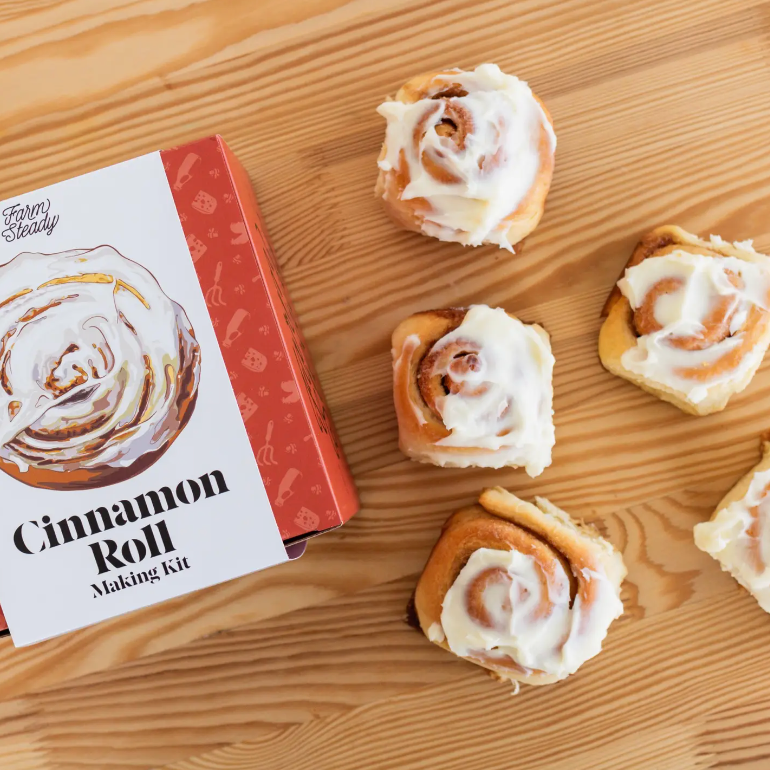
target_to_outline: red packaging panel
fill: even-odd
[[[357,494],[324,401],[298,322],[279,272],[247,173],[220,137],[213,137],[161,153],[179,215],[253,449],[284,541],[338,526],[358,510]]]

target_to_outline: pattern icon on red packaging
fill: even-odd
[[[281,388],[287,395],[282,398],[282,403],[287,404],[292,404],[298,402],[300,398],[298,387],[296,382],[292,380],[281,382]]]
[[[270,420],[267,425],[266,434],[264,443],[257,452],[257,461],[259,466],[276,465],[275,454],[274,448],[271,442],[274,426],[274,421]]]
[[[222,343],[224,347],[228,348],[232,346],[233,342],[242,335],[241,326],[246,319],[251,315],[247,310],[241,308],[241,309],[236,310],[229,323],[226,330],[225,338]]]
[[[256,373],[261,373],[267,368],[267,358],[260,352],[253,348],[249,348],[246,353],[242,361],[242,365],[249,370]]]
[[[230,230],[237,236],[231,240],[231,245],[240,245],[248,242],[248,235],[245,223],[240,221],[230,224]]]
[[[200,190],[191,204],[192,208],[201,213],[206,214],[213,214],[217,207],[217,200],[211,195],[202,190]]]
[[[205,243],[192,233],[187,236],[186,240],[193,262],[196,262],[204,255],[208,248]]]
[[[286,500],[291,497],[294,493],[293,487],[298,478],[302,475],[298,469],[294,468],[290,468],[283,477],[278,489],[277,495],[274,501],[274,505],[278,507],[283,506]]]
[[[309,509],[303,506],[298,512],[294,520],[297,525],[305,529],[306,532],[315,531],[320,523],[320,517],[315,513]]]
[[[214,284],[206,291],[205,298],[206,303],[210,306],[224,306],[227,304],[223,299],[223,291],[220,284],[223,264],[220,260],[217,264],[214,280]]]
[[[258,410],[258,404],[241,391],[237,396],[237,403],[244,423]]]
[[[199,163],[201,159],[199,155],[195,153],[189,153],[185,158],[180,166],[173,186],[174,190],[179,191],[193,178],[192,169]]]

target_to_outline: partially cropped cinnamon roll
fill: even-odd
[[[724,571],[728,572],[753,595],[763,610],[770,613],[770,443],[765,437],[762,442],[763,457],[759,463],[747,473],[719,503],[710,521],[697,524],[694,529],[694,537],[696,546],[716,559]]]
[[[136,475],[157,460],[182,431],[194,410],[200,373],[200,349],[184,309],[165,295],[152,274],[108,245],[89,250],[75,250],[51,255],[24,253],[0,267],[0,469],[25,484],[52,489],[82,489],[114,483]]]
[[[537,324],[525,324],[503,310],[475,304],[469,308],[455,308],[417,313],[400,324],[393,335],[394,398],[399,427],[400,447],[405,454],[418,461],[453,467],[524,467],[530,476],[537,476],[551,464],[551,452],[555,442],[552,403],[553,396],[552,377],[554,362],[548,334]]]
[[[494,64],[483,64],[471,72],[454,69],[413,78],[398,91],[394,100],[383,103],[378,110],[388,123],[380,158],[376,192],[395,221],[405,228],[444,240],[470,245],[493,244],[510,250],[536,228],[541,219],[553,172],[556,141],[549,113],[525,82],[504,73]]]
[[[542,685],[556,682],[574,673],[586,661],[598,654],[611,622],[624,611],[619,591],[627,570],[619,553],[590,526],[579,524],[545,499],[536,498],[534,506],[499,488],[484,490],[477,505],[459,511],[449,518],[419,580],[413,601],[420,626],[429,640],[459,656],[490,670],[499,679]]]
[[[747,387],[770,345],[770,257],[754,252],[750,241],[729,243],[715,235],[706,241],[673,226],[659,227],[641,239],[605,308],[606,319],[600,333],[599,352],[603,364],[610,372],[626,379],[689,413],[703,415],[723,410],[731,396]]]

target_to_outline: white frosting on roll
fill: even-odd
[[[480,548],[473,553],[446,594],[443,603],[441,625],[450,649],[459,656],[474,658],[481,653],[490,659],[509,657],[528,672],[538,671],[563,677],[575,672],[584,662],[598,654],[610,624],[623,610],[618,591],[603,572],[585,570],[583,581],[594,584],[595,600],[587,607],[579,593],[571,606],[570,578],[561,561],[555,558],[547,564],[552,569],[544,570],[533,556],[519,552]],[[483,589],[482,600],[488,623],[483,623],[468,613],[468,595],[487,571],[496,572]]]
[[[195,399],[200,369],[199,348],[184,310],[165,295],[152,274],[108,245],[91,250],[75,250],[51,255],[23,253],[0,268],[0,458],[15,464],[23,473],[35,468],[62,472],[81,469],[126,468],[147,452],[160,450],[178,434],[183,411]]]
[[[552,405],[553,393],[552,381],[554,361],[547,333],[536,325],[528,325],[510,316],[502,309],[477,305],[470,307],[461,325],[434,345],[432,353],[451,345],[472,351],[478,360],[476,366],[462,370],[454,366],[438,371],[457,385],[457,392],[438,398],[436,404],[442,420],[450,435],[436,442],[436,446],[474,448],[494,451],[498,467],[511,464],[524,467],[530,476],[538,476],[551,462],[551,451],[555,442]],[[471,465],[478,459],[470,454],[456,457],[459,464]],[[446,458],[438,451],[434,461],[440,464]]]
[[[430,203],[431,210],[426,214],[421,229],[428,235],[469,245],[493,243],[512,251],[512,245],[507,238],[508,225],[504,221],[525,199],[534,184],[541,166],[540,146],[542,130],[547,131],[551,155],[555,151],[556,137],[542,108],[525,82],[504,73],[495,64],[483,64],[471,72],[453,71],[448,82],[460,85],[467,95],[450,98],[467,117],[468,129],[465,147],[459,150],[453,140],[437,133],[435,126],[444,118],[455,121],[455,116],[447,114],[448,100],[423,99],[411,104],[388,100],[377,109],[388,121],[385,140],[386,154],[378,163],[382,171],[397,169],[403,156],[407,164],[411,180],[400,197],[405,200],[422,198]],[[421,160],[427,156],[447,171],[449,181],[440,180],[426,170]],[[430,124],[416,147],[414,141],[428,115]]]
[[[711,521],[700,523],[694,527],[694,538],[696,546],[719,561],[723,570],[728,572],[755,597],[760,605],[766,612],[770,612],[770,469],[754,473],[747,493],[743,498],[718,511]]]
[[[753,253],[753,262],[733,257],[715,257],[676,250],[667,255],[649,258],[627,270],[617,285],[635,311],[642,306],[650,291],[669,279],[673,279],[680,285],[674,290],[661,293],[654,305],[654,318],[660,329],[638,337],[636,345],[623,354],[622,363],[625,368],[680,393],[694,404],[704,400],[713,386],[739,380],[757,365],[764,351],[759,345],[742,356],[736,366],[719,366],[719,362],[744,343],[744,327],[752,307],[767,309],[770,286],[770,260]],[[682,338],[697,337],[705,332],[707,322],[717,303],[723,303],[729,322],[725,337],[698,349],[685,349],[672,343]],[[693,370],[711,368],[715,370],[704,377],[693,377]]]

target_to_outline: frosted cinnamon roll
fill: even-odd
[[[731,396],[747,387],[762,360],[770,342],[770,257],[755,252],[750,241],[729,243],[714,235],[706,241],[670,225],[649,232],[638,244],[625,271],[605,306],[606,319],[600,332],[599,351],[602,362],[609,371],[632,382],[689,413],[703,415],[723,410]]]
[[[24,253],[0,267],[0,470],[28,485],[52,489],[85,489],[122,481],[146,469],[165,452],[189,420],[195,404],[200,373],[200,350],[185,310],[165,295],[152,274],[108,245],[89,250],[74,250],[51,255]]]
[[[453,467],[524,467],[530,476],[538,476],[551,462],[551,451],[555,442],[552,403],[553,396],[552,377],[554,362],[548,334],[537,324],[525,324],[503,310],[476,305],[471,307],[429,311],[413,315],[398,326],[393,335],[394,398],[399,428],[400,447],[406,455],[421,462]]]
[[[710,520],[694,527],[694,537],[696,546],[719,562],[723,570],[729,573],[754,596],[763,610],[770,613],[770,442],[763,440],[762,444],[763,458],[720,502]]]
[[[378,163],[379,173],[376,190],[393,219],[405,228],[444,240],[469,245],[494,244],[510,250],[536,228],[541,219],[553,172],[556,141],[549,113],[525,82],[504,73],[494,64],[483,64],[471,72],[454,69],[413,78],[398,91],[394,100],[386,101],[377,110],[387,121],[386,135]]]
[[[573,521],[569,515],[541,497],[533,505],[500,488],[484,490],[477,505],[461,510],[449,518],[419,580],[413,600],[419,624],[429,640],[463,658],[490,670],[496,678],[541,685],[564,679],[599,652],[611,622],[623,613],[620,590],[626,571],[621,555],[590,526]]]

